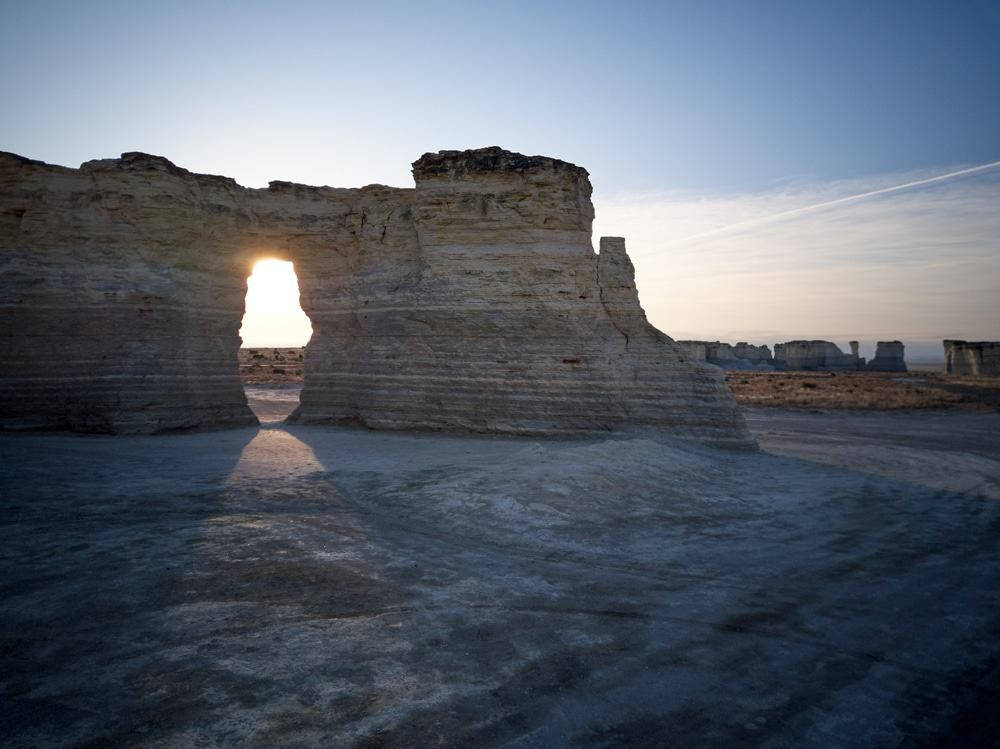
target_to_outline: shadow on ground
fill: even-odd
[[[271,423],[258,430],[142,438],[0,435],[3,585],[2,729],[9,745],[186,746],[197,744],[413,746],[891,746],[986,740],[997,727],[991,713],[999,696],[1000,608],[998,597],[1000,505],[994,500],[796,458],[728,453],[657,439],[541,441],[382,434],[349,429],[286,427]]]

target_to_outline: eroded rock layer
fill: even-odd
[[[414,164],[415,190],[380,186],[340,189],[273,182],[266,189],[244,189],[231,179],[190,173],[159,157],[129,152],[120,159],[86,162],[78,171],[0,154],[0,299],[4,322],[0,334],[0,424],[5,428],[67,428],[86,431],[147,432],[253,423],[237,373],[238,334],[248,276],[254,260],[270,256],[293,260],[314,334],[307,348],[302,401],[292,419],[305,423],[355,423],[378,428],[447,429],[524,434],[560,434],[650,426],[717,444],[747,446],[753,443],[720,374],[689,360],[666,335],[649,325],[638,301],[631,265],[620,238],[602,238],[600,255],[591,248],[591,186],[584,170],[562,161],[493,149],[427,154]]]

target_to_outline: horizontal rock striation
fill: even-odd
[[[0,154],[0,347],[0,427],[7,429],[41,428],[112,432],[151,432],[253,423],[238,376],[237,353],[247,278],[255,260],[268,256],[294,261],[303,305],[315,331],[306,351],[301,404],[292,418],[301,423],[353,423],[377,428],[466,430],[475,432],[552,435],[649,427],[715,444],[743,447],[754,444],[720,374],[689,358],[645,319],[622,238],[602,238],[599,255],[591,246],[591,189],[586,171],[563,161],[490,149],[428,153],[413,165],[415,188],[366,187],[348,190],[272,181],[267,189],[246,189],[227,178],[193,174],[160,157],[131,153],[69,169]]]
[[[984,341],[972,342],[961,340],[943,340],[946,365],[946,371],[950,374],[980,376],[1000,376],[1000,341]]]
[[[226,246],[225,232],[239,229],[234,209],[242,190],[233,180],[189,174],[163,159],[129,152],[119,160],[91,161],[76,171],[0,153],[0,391],[0,427],[7,429],[59,429],[119,433],[255,424],[246,403],[234,364],[240,341],[237,335],[245,292],[239,269]]]

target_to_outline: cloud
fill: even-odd
[[[676,337],[737,339],[768,344],[799,337],[870,341],[899,338],[939,352],[941,337],[1000,339],[1000,169],[998,163],[940,180],[941,175],[970,167],[881,175],[871,179],[816,183],[793,181],[760,194],[702,195],[678,192],[649,195],[625,195],[603,200],[597,195],[595,235],[624,235],[636,266],[640,297],[652,323]]]

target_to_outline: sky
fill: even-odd
[[[1000,6],[994,2],[575,2],[140,2],[0,2],[0,149],[68,166],[133,150],[157,153],[190,170],[228,175],[251,187],[276,179],[341,186],[413,184],[408,165],[426,151],[499,145],[523,153],[556,156],[587,168],[594,185],[598,232],[625,235],[636,263],[641,298],[652,322],[675,337],[734,337],[767,344],[797,336],[871,340],[882,336],[932,342],[942,336],[1000,339],[1000,180],[997,168],[825,208],[788,213],[817,203],[997,162],[1000,154]]]
[[[249,276],[245,311],[240,331],[244,348],[303,346],[309,341],[312,331],[311,322],[299,304],[299,289],[292,262],[271,258],[258,261]]]

